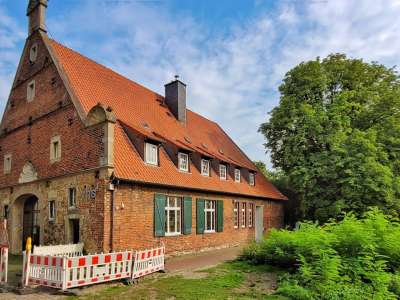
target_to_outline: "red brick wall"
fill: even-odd
[[[265,210],[264,215],[264,226],[267,230],[271,226],[283,225],[282,202],[274,202],[263,200],[256,200],[248,198],[216,195],[212,194],[185,192],[167,189],[159,189],[135,185],[131,186],[125,185],[121,185],[116,187],[114,200],[116,209],[114,217],[113,244],[113,249],[135,249],[149,247],[153,246],[159,242],[164,242],[169,253],[197,250],[204,248],[242,244],[254,239],[255,233],[254,228],[234,228],[233,211],[233,201],[243,201],[257,205],[264,205]],[[153,219],[154,203],[154,193],[182,196],[192,196],[192,233],[189,235],[182,235],[170,237],[154,237]],[[223,232],[200,234],[196,234],[196,199],[224,200],[224,228]],[[111,218],[105,223],[105,233],[104,250],[109,250],[109,244],[110,234],[107,234]],[[105,210],[110,209],[111,202],[105,204]]]
[[[45,46],[38,32],[37,32],[27,40],[24,53],[22,55],[21,63],[17,73],[15,82],[11,92],[9,104],[6,108],[1,128],[2,132],[4,128],[11,130],[28,122],[29,117],[36,118],[44,114],[57,108],[61,100],[65,104],[71,102],[65,88]],[[35,80],[36,85],[35,97],[33,101],[27,102],[26,98],[27,92],[27,85],[31,80]],[[29,54],[31,46],[36,43],[38,46],[38,55],[36,60],[33,64],[29,60]],[[54,78],[56,83],[51,83]]]
[[[9,133],[0,135],[0,187],[8,186],[16,184],[25,162],[31,161],[37,171],[39,179],[64,175],[86,169],[99,167],[101,157],[105,151],[103,142],[104,130],[101,126],[86,128],[80,119],[49,55],[37,33],[27,41],[27,49],[23,56],[21,68],[17,75],[17,83],[11,92],[10,101],[14,106],[8,105],[5,112],[1,128],[7,128]],[[52,136],[61,135],[61,149],[62,157],[60,162],[50,164],[50,143]],[[34,78],[36,82],[36,96],[32,102],[26,102],[26,85]],[[12,153],[12,173],[7,175],[3,174],[4,155]],[[34,64],[29,63],[29,48],[35,42],[39,45],[38,58]],[[52,85],[52,78],[56,78],[56,83]],[[29,126],[29,117],[32,117],[33,121]],[[30,143],[27,142],[30,136]]]

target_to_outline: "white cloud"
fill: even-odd
[[[262,2],[255,1],[259,13],[253,18],[224,30],[208,27],[190,15],[184,14],[172,14],[165,3],[127,2],[123,1],[118,4],[87,0],[74,6],[78,10],[61,11],[49,20],[49,32],[58,40],[111,67],[122,74],[163,94],[163,84],[172,79],[177,72],[188,85],[188,104],[190,108],[218,122],[238,143],[252,159],[265,159],[262,136],[257,133],[258,126],[267,118],[267,112],[278,103],[277,87],[288,70],[302,61],[336,52],[343,52],[352,57],[361,57],[368,61],[378,61],[390,66],[397,64],[400,57],[400,9],[399,0],[372,0],[282,1],[271,11],[262,11]],[[0,44],[12,49],[20,38],[21,32],[17,31],[17,41],[10,32],[14,21],[8,17],[2,18],[0,8]],[[15,54],[7,50],[9,58],[0,51],[0,68],[6,62],[16,62]],[[51,2],[49,8],[53,10]]]

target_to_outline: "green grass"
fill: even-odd
[[[185,278],[182,276],[170,276],[166,274],[152,278],[152,277],[142,280],[139,284],[132,286],[117,286],[105,288],[93,294],[89,294],[76,297],[70,297],[69,300],[74,300],[78,299],[82,300],[97,299],[95,300],[112,299],[183,299],[187,300],[202,299],[272,299],[281,300],[287,298],[269,295],[271,291],[258,288],[257,284],[252,285],[248,283],[250,274],[260,282],[267,280],[270,273],[280,272],[266,265],[258,266],[251,265],[245,262],[235,261],[236,262],[225,263],[213,268],[203,271],[197,272],[200,278]]]

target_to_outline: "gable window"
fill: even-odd
[[[237,200],[234,204],[234,228],[238,228],[239,224],[239,204],[240,204]]]
[[[236,168],[235,167],[234,174],[235,178],[235,182],[240,182],[241,180],[241,173],[240,169]]]
[[[61,160],[61,141],[60,136],[56,136],[51,139],[50,148],[50,162],[53,163]]]
[[[254,203],[249,203],[248,212],[248,227],[253,227],[253,223],[254,207]]]
[[[220,179],[222,180],[226,180],[227,178],[227,169],[226,165],[220,164],[219,167]]]
[[[49,221],[54,221],[55,219],[56,214],[55,207],[55,200],[51,200],[50,202],[49,200]]]
[[[27,101],[30,102],[34,100],[35,94],[35,80],[33,80],[29,82],[27,86]]]
[[[201,174],[204,176],[210,176],[210,161],[206,159],[202,159],[201,162]]]
[[[158,165],[158,149],[157,145],[150,143],[145,143],[145,162],[152,165]]]
[[[11,173],[12,159],[12,155],[10,154],[8,154],[4,156],[4,174],[7,174]]]
[[[204,232],[208,233],[215,232],[215,223],[216,213],[215,215],[216,209],[216,201],[212,200],[205,200],[205,207],[204,211],[205,217],[205,230]]]
[[[75,208],[76,206],[76,188],[74,187],[70,188],[69,189],[69,199],[68,197],[69,208]]]
[[[244,228],[246,227],[246,203],[242,203],[241,206],[241,227]]]
[[[30,47],[29,59],[31,63],[35,62],[37,58],[38,50],[38,46],[37,44],[33,44],[31,48]]]
[[[255,174],[251,172],[249,174],[249,184],[252,186],[256,185],[255,184]]]
[[[180,197],[174,197],[168,196],[165,208],[165,234],[166,236],[177,235],[181,234],[181,220],[182,216],[181,212],[182,204],[182,198]]]
[[[179,170],[187,172],[189,171],[189,158],[188,154],[179,152],[181,153],[178,153],[178,164]]]

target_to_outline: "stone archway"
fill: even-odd
[[[12,252],[16,253],[25,248],[26,239],[31,236],[33,245],[39,245],[40,241],[40,230],[39,223],[40,225],[39,214],[39,201],[38,197],[33,194],[25,194],[18,197],[13,203],[11,208],[10,229],[11,227],[10,238],[10,244]]]

